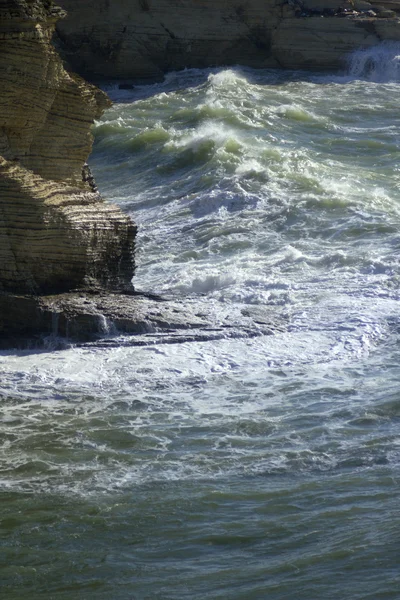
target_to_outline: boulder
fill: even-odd
[[[99,194],[60,182],[46,179],[14,161],[8,161],[0,157],[0,291],[41,294],[59,292],[81,287],[88,289],[99,287],[103,289],[118,290],[130,289],[133,272],[133,252],[136,227],[117,207],[103,201]]]

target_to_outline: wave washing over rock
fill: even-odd
[[[393,82],[400,82],[400,44],[397,42],[383,42],[382,44],[366,49],[360,49],[354,52],[350,58],[348,67],[350,77],[367,79],[378,83]]]
[[[102,201],[84,164],[91,147],[89,125],[108,104],[105,95],[64,70],[49,41],[62,12],[49,2],[4,1],[1,6],[3,35],[8,44],[3,46],[3,77],[5,84],[3,96],[2,136],[0,140],[3,208],[3,269],[1,273],[1,288],[6,293],[50,294],[81,289],[66,311],[66,298],[35,299],[28,323],[23,315],[27,309],[26,298],[14,298],[4,293],[1,299],[3,315],[15,315],[14,320],[4,316],[0,326],[4,336],[14,333],[30,335],[36,332],[71,333],[86,339],[85,327],[94,332],[98,326],[97,312],[110,320],[112,313],[120,323],[124,312],[117,298],[113,310],[98,297],[87,302],[94,306],[94,314],[88,309],[83,318],[80,298],[88,292],[109,290],[133,293],[132,285],[135,226],[116,208]],[[362,2],[349,8],[301,3],[267,5],[256,0],[234,7],[185,3],[177,7],[169,0],[128,5],[124,2],[79,4],[65,0],[62,4],[68,9],[69,17],[58,26],[58,44],[76,68],[93,76],[101,73],[102,77],[157,77],[172,68],[241,61],[258,66],[335,67],[354,45],[371,46],[379,38],[397,39],[398,27],[397,13],[375,7],[374,16]],[[178,159],[190,162],[192,154],[201,162],[221,141],[210,139],[206,127]],[[191,289],[195,292],[208,287],[200,279]],[[152,313],[151,299],[147,296],[141,300]],[[35,69],[24,58],[36,56]],[[142,321],[139,317],[129,328],[137,329]],[[27,109],[31,115],[28,122],[25,117]],[[185,144],[185,139],[170,143]],[[132,302],[127,294],[125,303]]]

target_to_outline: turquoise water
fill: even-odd
[[[1,525],[0,582],[4,598],[156,600],[396,599],[400,598],[398,489],[400,474],[399,258],[400,236],[398,69],[400,50],[391,45],[355,55],[347,75],[332,76],[246,69],[192,70],[169,74],[163,84],[108,91],[116,103],[94,127],[95,147],[91,162],[101,192],[133,215],[139,226],[137,288],[175,298],[198,297],[224,315],[229,308],[266,307],[285,325],[275,336],[132,347],[116,343],[112,347],[0,353],[0,447]]]

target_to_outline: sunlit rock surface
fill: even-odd
[[[130,289],[133,272],[133,242],[136,228],[116,206],[103,202],[99,194],[68,185],[62,182],[48,180],[14,162],[0,158],[0,281],[2,291],[32,293],[36,294],[63,291],[80,287],[101,287],[107,289]]]
[[[0,293],[55,293],[79,287],[120,290],[131,289],[131,281],[134,271],[134,242],[136,228],[132,221],[117,208],[105,202],[82,177],[82,168],[92,148],[91,124],[110,104],[105,94],[79,77],[66,72],[51,42],[56,22],[64,13],[47,0],[0,0],[0,287]]]

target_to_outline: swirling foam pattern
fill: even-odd
[[[133,214],[140,227],[138,288],[177,297],[199,295],[216,306],[270,306],[289,317],[289,330],[271,337],[142,347],[85,348],[1,354],[0,483],[2,490],[2,582],[7,600],[46,598],[190,600],[372,599],[398,597],[400,437],[399,354],[399,88],[392,63],[390,77],[376,76],[380,65],[394,59],[398,48],[392,45],[357,57],[350,75],[335,77],[243,69],[188,71],[168,75],[164,83],[130,90],[109,90],[116,104],[94,128],[96,142],[92,165],[101,192]]]

